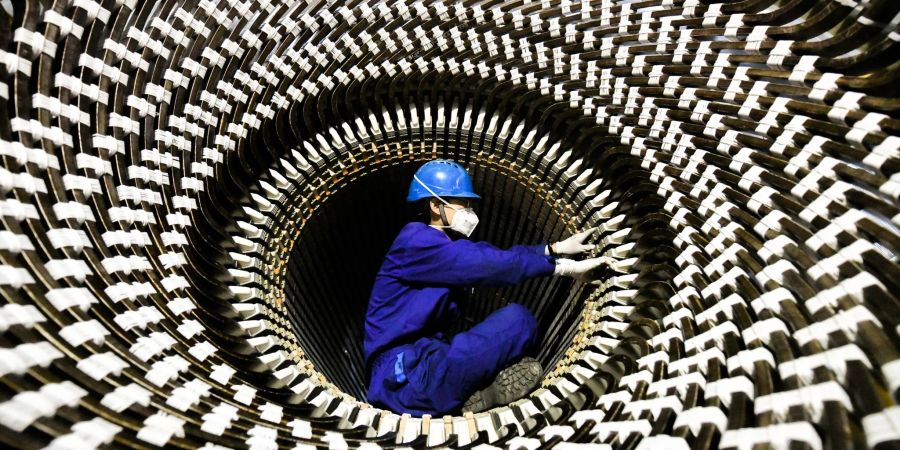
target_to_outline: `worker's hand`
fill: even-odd
[[[599,227],[594,227],[577,233],[566,239],[552,244],[553,253],[561,255],[574,255],[589,251],[595,248],[596,244],[586,244],[582,243]]]
[[[564,258],[559,258],[555,260],[556,264],[554,271],[554,275],[559,276],[568,276],[580,281],[586,282],[591,281],[589,274],[590,271],[604,265],[610,266],[615,260],[608,257],[598,257],[578,261]]]

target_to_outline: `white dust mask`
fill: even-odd
[[[449,227],[451,229],[467,237],[471,235],[480,220],[472,208],[468,208],[458,209],[448,204],[448,206],[452,208],[456,211]]]

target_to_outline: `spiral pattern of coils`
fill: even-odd
[[[900,448],[900,263],[900,4],[895,0],[586,0],[281,2],[276,0],[0,0],[0,443],[7,447],[65,449],[108,447],[367,449],[406,447],[645,449],[761,448]],[[394,235],[411,214],[402,197],[416,167],[436,157],[465,163],[483,199],[476,238],[502,246],[553,241],[594,226],[595,255],[615,259],[594,285],[548,276],[516,286],[473,291],[460,330],[509,302],[522,303],[539,317],[545,378],[538,390],[512,404],[474,415],[409,417],[369,406],[362,356],[362,320],[372,279]]]

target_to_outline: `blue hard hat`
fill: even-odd
[[[413,202],[425,198],[437,196],[444,197],[459,197],[481,199],[473,190],[472,181],[464,167],[455,161],[438,159],[425,163],[418,169],[411,182],[406,202]]]

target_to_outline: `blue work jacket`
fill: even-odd
[[[553,257],[544,255],[545,245],[517,245],[504,250],[485,242],[476,242],[461,238],[453,240],[446,234],[421,222],[412,222],[405,225],[393,242],[375,279],[366,313],[364,351],[368,372],[376,355],[397,346],[413,342],[423,337],[441,338],[459,312],[451,290],[463,287],[512,285],[533,277],[552,274],[555,266]]]

